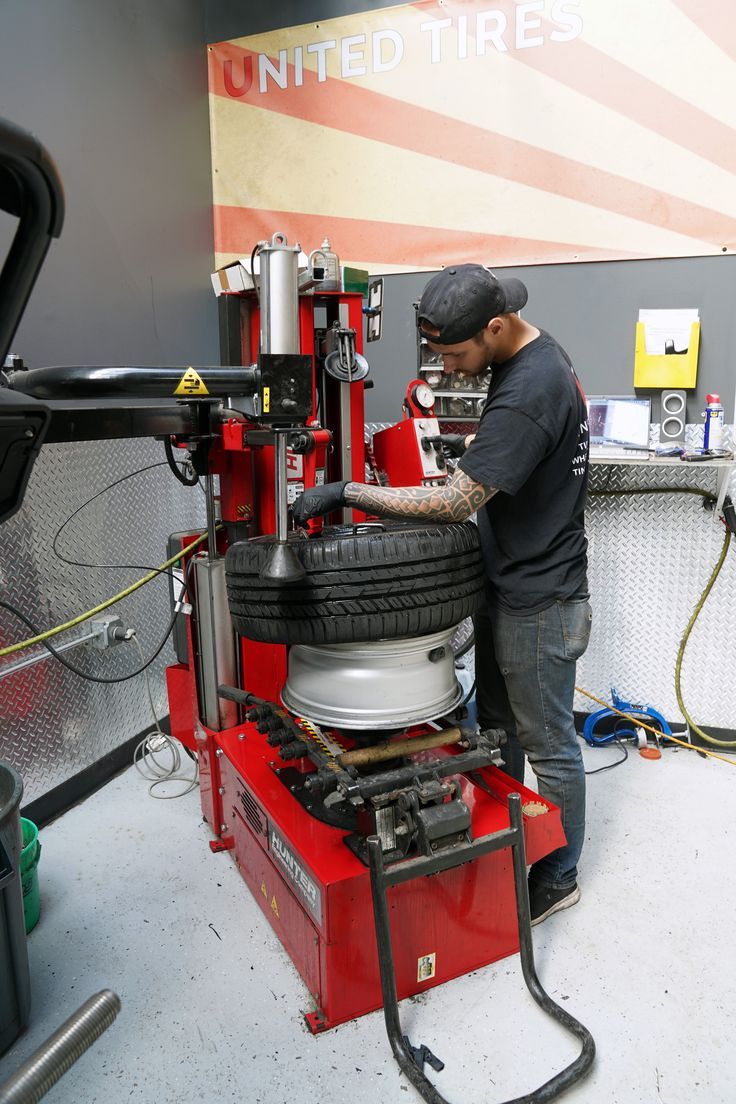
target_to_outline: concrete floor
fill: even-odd
[[[131,769],[42,832],[42,917],[29,941],[34,1003],[32,1027],[0,1062],[0,1082],[88,996],[107,986],[119,992],[124,1008],[113,1026],[48,1095],[57,1104],[117,1104],[124,1101],[272,1104],[350,1100],[352,1104],[419,1100],[393,1064],[380,1012],[316,1037],[309,1035],[300,1013],[309,1007],[308,994],[226,854],[211,855],[196,792],[175,802],[150,799],[145,782]],[[538,971],[549,992],[593,1031],[599,1049],[593,1074],[563,1099],[600,1104],[716,1104],[736,1099],[732,1054],[733,1011],[736,1004],[736,957],[730,951],[736,903],[736,881],[733,877],[735,769],[686,751],[668,751],[660,762],[644,761],[633,751],[624,766],[589,778],[589,833],[581,875],[582,902],[534,929]],[[404,1026],[414,1042],[426,1042],[447,1064],[435,1083],[453,1104],[508,1100],[539,1085],[574,1056],[566,1036],[532,1004],[514,957],[401,1004]],[[589,768],[616,756],[616,751],[584,749]]]

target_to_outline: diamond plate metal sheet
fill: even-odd
[[[651,487],[674,488],[695,487],[716,493],[717,467],[675,462],[670,466],[610,464],[592,467],[591,489],[622,492],[614,497],[591,496],[587,518],[590,549],[589,577],[594,618],[590,647],[578,665],[577,685],[608,701],[612,685],[626,698],[653,705],[672,721],[682,720],[675,693],[674,676],[678,645],[720,554],[724,538],[724,527],[698,496],[666,493],[640,495],[625,493]],[[736,546],[732,540],[725,564],[690,636],[682,667],[682,693],[686,705],[697,724],[736,729],[736,682],[733,677],[736,631],[733,611],[736,600]],[[691,448],[702,444],[702,426],[689,426],[686,441]],[[598,707],[578,694],[575,707],[588,713]],[[730,493],[736,496],[736,481],[730,476]]]
[[[0,595],[43,628],[52,627],[99,603],[145,574],[140,568],[98,570],[68,566],[55,558],[51,547],[54,534],[63,521],[88,498],[126,473],[163,460],[162,446],[148,439],[44,446],[36,462],[22,510],[0,528]],[[43,795],[150,725],[152,717],[142,675],[120,685],[99,685],[84,681],[51,658],[0,681],[0,758],[11,761],[25,779],[25,803]],[[169,533],[205,526],[204,496],[199,488],[185,489],[163,465],[123,482],[83,510],[62,535],[59,547],[68,558],[103,564],[159,565],[166,557],[166,541]],[[137,635],[146,659],[159,643],[170,616],[168,577],[160,577],[112,608]],[[139,652],[132,645],[121,645],[103,652],[87,644],[66,654],[71,662],[92,674],[108,676],[123,674],[140,666]],[[163,672],[174,656],[170,642],[149,669],[154,701],[160,717],[168,713]],[[26,627],[8,612],[0,608],[0,643],[10,643],[30,635]],[[59,637],[59,643],[85,631],[83,626]],[[0,665],[18,660],[18,655],[0,661]]]
[[[608,702],[612,685],[626,698],[653,705],[672,721],[683,721],[677,702],[674,683],[676,657],[680,641],[722,549],[725,530],[712,511],[704,509],[700,496],[662,493],[644,495],[623,493],[614,497],[591,497],[587,517],[589,544],[589,578],[594,617],[590,646],[578,665],[577,684]],[[685,703],[696,724],[736,730],[736,680],[733,673],[736,648],[736,541],[732,541],[726,561],[691,634],[682,666],[682,690]],[[651,463],[594,465],[591,469],[591,489],[626,492],[652,487],[669,488],[695,487],[717,493],[717,467],[674,461],[666,466]],[[703,447],[703,425],[686,426],[687,448]],[[575,708],[588,713],[599,707],[582,695],[576,695]],[[724,448],[732,448],[734,427],[725,426]],[[659,442],[659,424],[651,426],[650,444],[653,449]],[[736,474],[731,474],[728,491],[736,502]],[[369,425],[370,432],[386,427],[388,422]],[[467,656],[468,667],[474,670],[473,656]]]

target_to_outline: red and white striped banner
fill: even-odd
[[[309,252],[328,234],[341,260],[379,273],[436,268],[450,262],[479,261],[500,265],[716,254],[736,248],[736,26],[727,0],[559,0],[497,1],[493,8],[476,0],[423,0],[208,46],[216,265],[249,255],[255,242],[282,230]]]

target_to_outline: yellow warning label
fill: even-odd
[[[205,396],[209,394],[204,382],[194,368],[190,366],[186,370],[174,392],[175,395],[198,396]]]
[[[435,976],[436,970],[436,952],[421,956],[417,962],[417,983],[429,980]]]
[[[269,413],[270,409],[270,387],[263,387],[263,413]]]
[[[266,886],[265,881],[262,881],[260,888],[263,895],[267,898],[268,896],[267,890]]]
[[[277,902],[274,895],[271,900],[270,906],[276,917],[280,919],[280,915]]]

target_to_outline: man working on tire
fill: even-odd
[[[475,436],[447,438],[446,443],[460,456],[457,473],[445,487],[382,488],[354,483],[334,483],[306,491],[293,505],[293,517],[298,524],[347,504],[374,515],[431,522],[461,522],[477,512],[488,585],[487,607],[475,618],[478,717],[481,728],[503,727],[509,738],[504,751],[507,772],[522,782],[525,753],[536,773],[540,794],[560,807],[567,844],[532,866],[529,879],[533,923],[578,902],[577,863],[583,845],[585,818],[585,774],[573,718],[575,663],[587,646],[592,619],[587,590],[584,513],[587,490],[588,436],[586,400],[566,353],[550,335],[525,322],[518,313],[527,301],[527,290],[518,279],[500,280],[482,265],[466,264],[444,270],[429,281],[419,303],[418,324],[431,349],[442,354],[445,371],[473,377],[493,368],[488,398]]]

